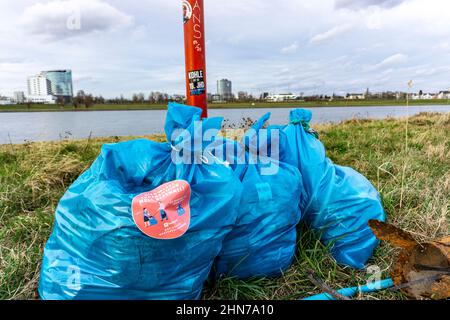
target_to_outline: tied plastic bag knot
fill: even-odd
[[[290,111],[290,121],[302,121],[310,123],[312,119],[312,113],[310,110],[304,109],[295,109]]]
[[[319,135],[316,131],[311,128],[310,124],[312,120],[312,113],[310,110],[302,109],[294,109],[296,110],[291,110],[290,115],[290,124],[295,125],[301,125],[305,131],[305,132],[309,133],[315,137],[317,139],[319,139]]]
[[[321,138],[320,137],[318,132],[311,128],[310,124],[311,123],[306,121],[298,119],[294,119],[289,122],[293,125],[301,125],[306,132],[312,135],[317,139]]]
[[[195,107],[189,107],[176,103],[169,103],[165,129],[167,140],[177,150],[189,153],[194,153],[201,152],[211,144],[216,138],[222,127],[223,117],[201,119],[202,110]]]

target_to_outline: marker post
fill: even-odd
[[[184,26],[185,52],[186,74],[186,90],[187,104],[193,106],[203,109],[202,118],[207,117],[207,99],[206,76],[205,41],[204,8],[203,0],[183,0]]]

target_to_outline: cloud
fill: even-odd
[[[75,76],[73,79],[73,81],[78,82],[91,81],[95,79],[91,76]]]
[[[409,0],[336,0],[335,3],[335,7],[338,9],[346,8],[349,9],[361,9],[366,8],[372,6],[376,6],[388,8],[391,8],[401,4]]]
[[[62,1],[58,0],[45,3],[37,3],[25,9],[19,21],[20,26],[27,32],[34,35],[40,35],[53,40],[59,40],[75,36],[88,34],[94,32],[116,30],[130,25],[134,22],[132,17],[120,11],[111,5],[100,0],[72,0]]]
[[[245,41],[246,37],[244,34],[236,34],[234,35],[233,35],[227,39],[226,40],[229,44],[234,45],[238,45],[244,41]]]
[[[227,0],[226,2],[209,1],[205,8],[209,92],[214,93],[216,80],[227,77],[231,80],[236,91],[246,91],[256,94],[261,92],[328,93],[362,92],[368,87],[373,91],[404,90],[406,82],[413,77],[424,91],[437,91],[450,87],[449,72],[442,66],[450,66],[450,0],[410,0],[402,5],[397,1],[345,1],[325,0],[313,1],[279,0],[275,11],[268,0]],[[170,93],[185,93],[183,31],[179,1],[155,0],[24,0],[0,1],[0,37],[3,41],[0,51],[0,93],[11,96],[16,89],[26,91],[27,76],[49,69],[72,69],[75,89],[111,97],[123,95],[130,97],[135,92],[164,91]],[[67,21],[74,27],[74,8],[79,8],[81,30],[67,29]]]
[[[332,39],[348,31],[352,28],[352,26],[348,24],[338,26],[331,29],[323,33],[318,34],[312,37],[310,41],[310,42],[314,44],[318,44]]]
[[[290,45],[282,48],[280,51],[283,54],[289,54],[297,52],[299,48],[299,46],[297,42],[295,42]]]
[[[435,48],[439,50],[449,50],[450,48],[450,42],[446,41],[444,41],[440,43],[433,48]]]
[[[390,56],[379,63],[375,65],[374,65],[369,69],[374,70],[378,70],[395,65],[398,65],[404,63],[408,60],[408,56],[405,55],[400,53],[398,53],[391,56]]]

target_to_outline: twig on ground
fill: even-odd
[[[334,298],[338,300],[351,300],[351,299],[341,294],[327,285],[327,284],[318,278],[316,276],[315,272],[312,270],[308,270],[308,277],[311,282],[316,286],[323,290],[325,292],[329,294]]]

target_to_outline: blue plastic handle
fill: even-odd
[[[346,297],[353,297],[359,293],[368,293],[375,292],[383,290],[390,288],[394,286],[393,279],[386,279],[377,282],[362,286],[354,287],[350,288],[346,288],[336,291]],[[303,299],[304,300],[337,300],[328,293],[323,293]]]

